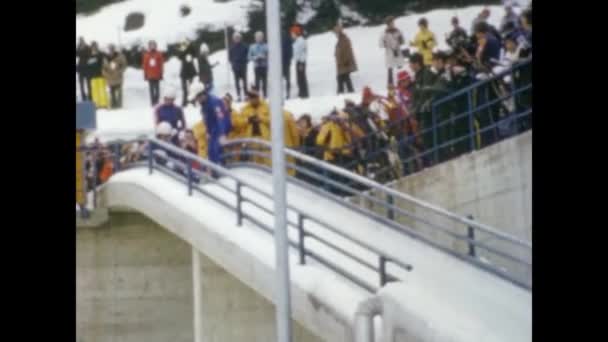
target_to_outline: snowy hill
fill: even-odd
[[[88,40],[96,39],[101,43],[115,41],[112,36],[116,31],[99,29],[106,27],[117,27],[128,13],[135,10],[149,14],[143,32],[123,37],[123,42],[134,40],[140,35],[144,41],[151,37],[165,43],[174,42],[185,34],[190,34],[203,25],[221,25],[225,21],[242,27],[246,22],[246,6],[251,0],[237,0],[224,3],[215,3],[211,0],[187,1],[178,2],[157,0],[133,0],[109,6],[95,15],[87,17],[77,17],[77,35],[83,34]],[[379,48],[379,39],[384,25],[369,27],[354,27],[344,30],[351,39],[359,70],[352,75],[356,93],[336,97],[334,50],[336,38],[332,32],[310,36],[308,40],[308,58],[307,69],[311,98],[306,100],[294,99],[285,102],[285,107],[297,116],[307,112],[317,121],[334,107],[343,107],[345,97],[359,101],[362,88],[369,85],[376,93],[385,93],[386,71],[384,64],[384,51]],[[153,119],[148,94],[148,87],[141,70],[129,68],[125,74],[124,93],[124,108],[120,110],[99,110],[97,134],[101,140],[121,138],[131,138],[141,134],[153,133]],[[427,13],[399,17],[395,24],[403,31],[407,45],[418,30],[417,21],[423,16],[428,19],[430,28],[436,35],[440,49],[446,48],[445,35],[451,30],[450,18],[455,15],[459,17],[463,27],[468,31],[472,21],[484,6],[473,6],[456,10],[438,9]],[[226,51],[222,50],[210,55],[210,61],[220,63],[214,70],[215,86],[219,96],[229,91],[235,95],[232,76],[227,70]],[[175,13],[175,18],[179,18],[179,6],[183,3],[191,4],[192,11],[187,21],[171,26],[174,19],[154,22],[154,16],[160,11]],[[173,57],[167,62],[163,86],[170,86],[180,89],[179,62]],[[504,13],[502,6],[490,6],[491,16],[488,22],[497,26]],[[190,106],[185,109],[188,126],[192,126],[200,117],[199,109]],[[294,65],[292,63],[292,97],[297,93]],[[253,82],[253,71],[250,65],[248,79]],[[212,16],[205,15],[213,8]]]

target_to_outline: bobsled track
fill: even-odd
[[[531,268],[531,244],[488,226],[401,193],[350,172],[291,150],[286,150],[289,165],[326,186],[312,186],[293,177],[289,178],[287,196],[290,248],[291,287],[293,319],[322,339],[328,341],[532,341]],[[155,155],[162,149],[170,163],[159,163],[153,158],[124,167],[99,189],[97,206],[105,208],[127,208],[148,217],[183,240],[262,296],[272,301],[275,283],[273,227],[272,177],[269,167],[244,161],[228,162],[225,169],[158,140],[149,139],[147,155]],[[343,198],[326,191],[328,187],[340,188],[344,192],[363,197],[386,209],[386,216],[364,209]],[[241,139],[232,145],[255,144],[262,148],[258,152],[242,149],[237,154],[261,158],[268,155],[269,142]],[[191,167],[194,162],[213,170],[218,176],[215,180]],[[470,246],[475,246],[485,258],[468,254]],[[481,239],[470,239],[466,229],[473,229]],[[360,189],[370,190],[374,195],[364,195]],[[181,166],[181,174],[174,171]]]

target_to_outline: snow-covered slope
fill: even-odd
[[[146,42],[151,39],[155,39],[161,48],[168,43],[176,42],[186,36],[193,37],[197,29],[216,30],[222,30],[225,25],[237,25],[244,29],[247,19],[247,9],[255,0],[233,0],[221,3],[209,0],[130,0],[106,6],[93,16],[76,16],[76,31],[77,37],[84,36],[88,41],[95,40],[103,47],[110,43],[120,43],[126,46],[139,42]],[[126,16],[132,12],[142,12],[145,16],[144,26],[140,29],[127,32],[123,30]],[[180,8],[184,4],[191,8],[190,15],[181,18]]]
[[[355,27],[346,29],[346,33],[351,39],[359,70],[351,76],[357,93],[340,96],[336,96],[334,49],[336,38],[332,32],[311,36],[308,40],[308,55],[307,72],[311,97],[305,100],[293,99],[285,102],[285,107],[297,116],[306,113],[311,114],[314,120],[318,120],[336,107],[343,107],[345,97],[359,101],[362,88],[369,85],[376,93],[385,93],[387,73],[384,64],[384,51],[379,48],[379,39],[385,25],[371,27]],[[172,22],[154,21],[151,16],[146,24],[145,37],[154,36],[155,39],[173,41],[178,33],[189,32],[202,23],[217,23],[228,20],[235,24],[244,25],[246,12],[243,8],[250,0],[236,0],[224,3],[215,3],[211,0],[189,1],[178,2],[154,0],[132,0],[107,7],[97,14],[89,17],[77,17],[77,29],[89,40],[94,37],[101,42],[105,39],[112,41],[113,31],[103,29],[121,22],[128,12],[136,9],[148,13],[155,14],[162,9],[167,12],[174,12],[177,18],[181,3],[188,3],[194,8],[188,19],[189,24],[181,23],[172,28]],[[124,108],[120,110],[99,110],[97,135],[103,140],[134,137],[138,135],[153,132],[152,109],[149,102],[148,87],[140,70],[128,69],[125,76],[124,91]],[[444,37],[451,29],[450,18],[455,15],[459,17],[463,27],[468,30],[472,21],[484,6],[473,6],[460,9],[438,9],[427,13],[399,17],[396,21],[397,27],[401,29],[408,45],[418,30],[417,21],[424,16],[429,20],[430,28],[436,35],[440,49],[447,48]],[[230,92],[235,95],[232,76],[229,72],[226,60],[226,51],[222,50],[210,55],[210,61],[220,63],[214,70],[216,92],[220,95]],[[179,75],[179,63],[174,57],[166,65],[163,87],[171,86],[181,90]],[[502,6],[491,6],[490,24],[498,25],[504,13]],[[201,118],[197,109],[190,106],[185,110],[189,127]],[[298,93],[295,79],[295,68],[292,63],[292,97]],[[227,6],[215,12],[208,10],[207,6]],[[250,65],[248,78],[251,83],[254,79],[253,70]],[[205,13],[214,13],[209,17]]]

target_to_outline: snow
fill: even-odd
[[[145,43],[152,38],[157,41],[161,49],[169,43],[175,42],[187,37],[193,37],[196,31],[202,29],[215,31],[223,29],[225,25],[238,25],[242,28],[246,29],[247,10],[252,0],[234,0],[222,3],[211,0],[183,0],[179,1],[165,0],[129,0],[103,7],[99,12],[88,16],[80,15],[76,16],[76,37],[84,36],[87,41],[96,40],[102,48],[111,43],[120,43],[126,46],[130,46],[137,43]],[[145,16],[144,26],[140,29],[126,32],[123,30],[126,17],[130,12],[142,12]],[[181,5],[188,5],[191,9],[191,13],[185,17],[181,17],[180,10]]]
[[[334,57],[335,35],[331,32],[310,36],[308,40],[308,50],[307,73],[311,98],[307,99],[288,99],[283,105],[297,117],[308,112],[316,123],[335,107],[343,108],[344,97],[360,101],[362,88],[369,85],[375,93],[385,94],[387,72],[384,65],[384,52],[379,46],[379,38],[385,25],[346,28],[345,32],[351,39],[359,71],[351,75],[356,93],[337,96]],[[119,138],[134,138],[141,134],[150,134],[154,130],[152,116],[153,110],[149,104],[148,85],[144,80],[141,70],[129,68],[125,74],[124,91],[124,110],[99,110],[97,115],[98,127],[96,135],[103,141]],[[87,34],[101,41],[115,41],[115,32],[101,28],[113,27],[130,11],[137,9],[151,13],[177,13],[181,2],[146,0],[132,0],[107,7],[97,14],[84,18],[77,17],[77,34],[86,33],[84,37],[90,39]],[[246,23],[244,6],[250,1],[238,0],[217,4],[210,1],[186,1],[194,8],[187,25],[175,23],[170,31],[165,28],[178,17],[173,18],[165,24],[158,25],[151,21],[147,24],[159,26],[159,33],[147,26],[142,32],[137,31],[137,36],[149,34],[160,40],[173,41],[176,33],[194,32],[195,26],[193,22],[199,10],[215,14],[204,18],[211,22],[230,21],[242,25]],[[396,25],[404,34],[407,44],[412,40],[418,30],[417,21],[423,16],[428,19],[430,28],[435,34],[439,43],[439,49],[446,49],[445,36],[451,29],[450,18],[455,15],[459,17],[464,28],[468,30],[472,21],[485,6],[472,6],[459,9],[438,9],[426,13],[403,16],[396,19]],[[229,71],[225,50],[214,52],[210,57],[210,63],[220,62],[214,69],[215,89],[220,96],[228,92],[235,94],[232,75]],[[166,63],[164,80],[162,86],[172,86],[178,89],[178,103],[181,99],[181,82],[179,78],[179,62],[174,57]],[[190,127],[200,120],[199,108],[190,106],[185,109],[185,114]],[[490,6],[491,12],[489,22],[497,26],[504,13],[502,6]],[[295,80],[295,66],[292,62],[291,81],[291,97],[297,95],[297,86]],[[254,79],[253,67],[248,67],[248,79],[251,84]],[[212,6],[223,6],[222,10],[211,12]],[[236,103],[234,108],[239,110],[242,104]],[[135,40],[135,33],[130,38]]]

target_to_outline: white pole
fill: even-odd
[[[193,286],[193,298],[194,316],[193,320],[194,330],[194,342],[202,342],[202,312],[201,279],[201,275],[200,254],[193,245],[192,247],[192,264]]]
[[[231,89],[230,81],[231,77],[231,67],[229,57],[229,40],[228,25],[229,24],[225,23],[225,38],[226,58],[226,93],[229,93]]]
[[[289,268],[286,217],[286,170],[284,150],[284,122],[282,110],[282,79],[280,25],[280,5],[278,0],[267,0],[266,5],[266,12],[269,55],[268,63],[269,67],[268,73],[269,97],[271,114],[272,150],[273,193],[274,205],[274,229],[276,260],[276,268],[277,278],[275,292],[275,298],[277,329],[277,342],[291,342],[291,314]]]

